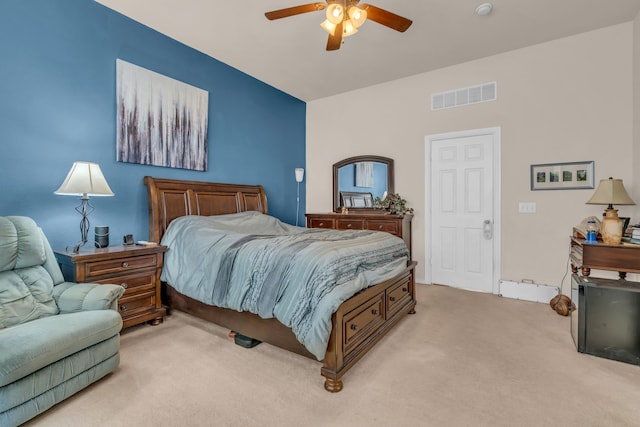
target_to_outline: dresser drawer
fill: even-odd
[[[408,281],[403,280],[399,283],[386,291],[386,300],[387,316],[389,317],[393,316],[396,312],[400,310],[408,303],[412,302],[412,297],[410,293]]]
[[[85,277],[90,278],[110,274],[121,273],[134,270],[148,268],[155,268],[157,263],[157,255],[154,254],[134,257],[118,258],[109,260],[92,262],[87,262],[85,265]]]
[[[309,219],[309,225],[308,223],[309,228],[320,228],[333,229],[334,227],[334,222],[332,218],[311,218],[313,219]]]
[[[398,221],[392,220],[368,220],[366,229],[371,230],[382,231],[390,233],[396,235],[400,236],[400,231],[398,225]]]
[[[375,297],[360,306],[351,312],[347,313],[343,319],[343,325],[344,347],[346,351],[360,343],[373,333],[380,324],[384,323],[384,294],[381,293]]]
[[[347,230],[351,229],[360,230],[364,228],[364,222],[363,220],[355,219],[337,219],[336,222],[336,228],[342,230]]]

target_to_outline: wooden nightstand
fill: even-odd
[[[123,320],[123,328],[148,321],[155,325],[162,323],[166,311],[161,304],[160,281],[160,275],[163,262],[163,254],[167,248],[160,245],[147,246],[134,245],[130,246],[112,246],[105,248],[83,248],[76,254],[68,250],[54,252],[66,280],[80,283],[87,282],[105,284],[119,284],[127,289],[118,302],[118,308]]]

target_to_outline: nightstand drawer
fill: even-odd
[[[155,268],[157,263],[157,254],[151,254],[142,256],[130,257],[94,262],[87,262],[85,265],[85,275],[88,279],[94,277],[125,272],[131,270],[150,268]]]
[[[98,280],[96,283],[105,284],[114,284],[122,286],[126,289],[124,296],[144,290],[145,288],[152,289],[155,287],[155,271],[151,271],[149,272],[139,273],[137,274],[123,275],[107,279]]]
[[[126,294],[118,300],[118,310],[123,318],[123,320],[142,312],[147,312],[155,307],[156,303],[156,295],[153,289],[149,291],[131,296],[127,298]]]

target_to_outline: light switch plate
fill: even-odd
[[[519,202],[519,213],[523,213],[532,214],[536,213],[536,203],[534,202]]]

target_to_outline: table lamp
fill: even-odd
[[[617,214],[618,210],[614,209],[613,205],[635,205],[635,203],[629,196],[624,187],[623,180],[610,178],[601,180],[596,191],[586,204],[592,204],[607,205],[601,225],[601,233],[604,244],[620,244],[624,230],[622,230],[622,223]]]
[[[59,195],[81,196],[81,203],[75,209],[82,217],[80,224],[81,240],[74,247],[73,252],[78,253],[80,247],[87,243],[87,236],[90,226],[88,215],[94,210],[93,206],[89,203],[89,196],[112,196],[114,195],[101,171],[100,167],[97,163],[87,162],[74,162],[63,184],[53,193]]]

